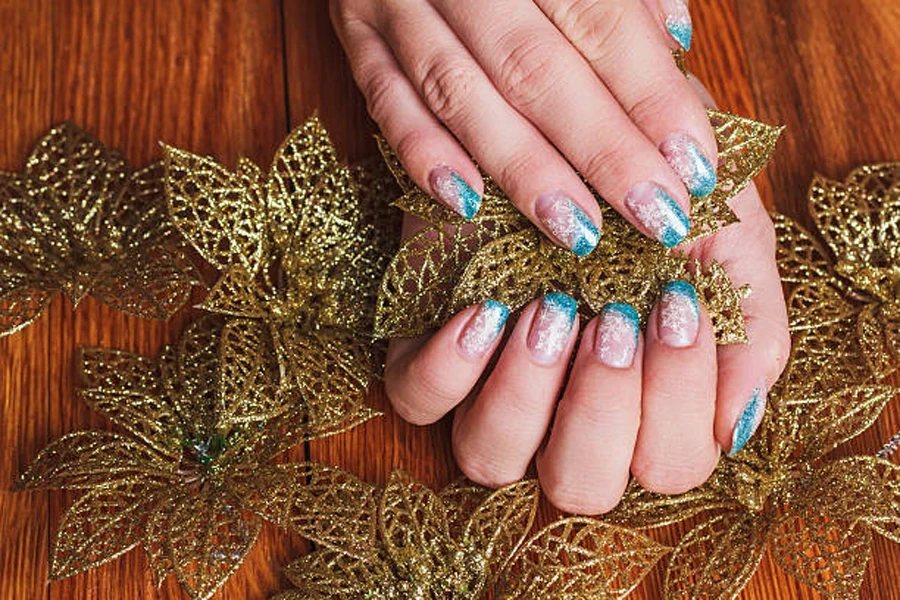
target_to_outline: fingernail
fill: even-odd
[[[658,148],[668,163],[684,183],[687,188],[692,195],[699,198],[706,197],[716,189],[717,178],[715,169],[703,153],[694,139],[685,134],[674,134],[665,139]]]
[[[623,369],[631,366],[638,345],[639,333],[639,315],[633,307],[624,303],[610,303],[602,308],[594,346],[594,350],[601,362],[611,367]]]
[[[551,293],[544,296],[539,309],[532,324],[527,340],[527,345],[537,363],[544,364],[551,364],[557,361],[568,345],[570,334],[576,317],[577,307],[575,300],[566,294],[558,293]]]
[[[643,182],[633,186],[626,195],[625,205],[632,214],[650,233],[654,237],[669,249],[682,241],[690,231],[690,222],[687,216],[674,199],[662,187],[650,182]]]
[[[444,203],[465,219],[471,219],[477,214],[482,200],[478,193],[461,178],[458,174],[448,167],[440,165],[432,170],[429,177],[432,190],[437,199]]]
[[[562,245],[569,248],[575,255],[580,257],[589,254],[596,246],[599,240],[599,229],[584,212],[569,198],[561,192],[542,193],[538,198],[535,209],[538,218],[557,240]]]
[[[692,23],[688,6],[684,0],[661,0],[660,5],[665,17],[665,24],[668,31],[674,40],[686,51],[690,50],[692,41]]]
[[[698,301],[695,289],[689,282],[679,280],[666,284],[663,289],[660,301],[658,328],[659,337],[662,342],[671,347],[680,348],[691,346],[696,340],[699,330],[699,312]]]
[[[744,448],[759,426],[762,420],[764,414],[767,401],[766,385],[763,383],[752,391],[751,396],[738,419],[733,432],[731,448],[728,456],[733,456],[742,449]]]
[[[473,360],[482,358],[493,346],[500,335],[509,316],[510,312],[506,306],[499,302],[492,300],[487,300],[481,304],[478,310],[468,321],[461,336],[458,341],[458,347],[461,354],[465,357]]]

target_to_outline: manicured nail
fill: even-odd
[[[674,247],[684,239],[690,230],[690,222],[687,216],[674,199],[662,187],[650,182],[644,182],[635,185],[629,190],[624,201],[627,208],[638,221],[658,240],[668,248]]]
[[[733,456],[742,449],[743,449],[759,426],[763,418],[767,401],[766,385],[763,383],[752,391],[751,396],[738,419],[733,432],[731,448],[728,456]]]
[[[660,341],[671,347],[681,348],[693,345],[696,340],[699,330],[699,312],[698,301],[695,289],[689,282],[679,280],[666,284],[663,289],[660,301],[658,329]]]
[[[478,310],[468,321],[458,342],[459,351],[465,357],[473,360],[482,358],[493,346],[500,335],[509,316],[510,312],[506,306],[499,302],[492,300],[487,300],[481,304]]]
[[[472,219],[478,211],[482,200],[478,193],[450,168],[445,166],[439,166],[432,170],[429,177],[432,190],[437,199],[444,203],[465,219]]]
[[[623,369],[631,366],[638,345],[639,333],[639,315],[633,307],[624,303],[610,303],[602,308],[594,346],[594,350],[601,362],[611,367]]]
[[[701,198],[708,196],[715,190],[717,182],[716,170],[700,149],[696,141],[686,134],[674,134],[665,139],[660,145],[659,150],[672,168],[681,179],[691,194],[696,197]]]
[[[561,244],[569,248],[575,255],[580,257],[589,254],[596,246],[599,240],[599,231],[597,227],[583,211],[569,198],[561,192],[543,193],[538,197],[535,209],[538,218],[557,240]]]
[[[690,50],[692,41],[692,23],[687,3],[683,0],[661,0],[660,5],[665,17],[665,24],[668,31],[674,40],[686,51]]]
[[[527,345],[537,363],[551,364],[558,360],[568,344],[571,331],[576,317],[577,307],[575,300],[566,294],[558,293],[550,293],[544,297],[532,324],[527,340]]]

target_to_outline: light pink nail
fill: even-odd
[[[696,292],[693,286],[685,281],[676,281],[668,283],[664,288],[660,301],[658,315],[658,327],[659,337],[662,342],[670,347],[681,348],[693,345],[696,340],[699,330],[699,307]]]

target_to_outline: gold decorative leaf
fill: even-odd
[[[776,562],[788,573],[825,596],[839,600],[857,599],[871,551],[871,533],[865,525],[833,519],[824,515],[809,514],[803,517],[788,515],[780,519],[773,527],[771,535],[771,550]]]
[[[836,322],[854,317],[860,310],[847,303],[841,295],[839,291],[826,280],[816,280],[797,286],[790,294],[788,304],[790,327],[791,331],[800,331],[812,329],[818,329]]]
[[[755,572],[765,552],[767,527],[764,518],[751,514],[724,513],[703,521],[683,537],[671,556],[665,580],[665,598],[707,598],[711,600],[730,600],[737,597]]]
[[[573,517],[559,520],[541,530],[523,545],[506,571],[500,584],[503,598],[516,599],[548,598],[576,600],[591,598],[615,599],[623,598],[637,586],[658,561],[669,549],[640,534],[589,518]]]
[[[720,508],[735,508],[735,501],[722,496],[719,490],[710,482],[682,494],[672,495],[658,494],[645,490],[633,478],[627,487],[622,499],[615,509],[603,516],[603,520],[610,523],[637,529],[648,529],[681,522],[697,514]]]
[[[139,544],[146,516],[156,501],[156,495],[160,490],[125,481],[115,484],[95,488],[80,498],[64,513],[52,553],[50,572],[50,579],[60,579],[77,574],[110,561],[127,552]]]
[[[236,476],[235,484],[240,490],[247,507],[266,519],[284,528],[294,530],[313,542],[342,553],[362,559],[371,558],[375,548],[377,510],[374,487],[337,468],[314,463],[291,463],[258,466]]]
[[[888,376],[900,362],[900,319],[890,313],[889,307],[870,304],[863,307],[858,316],[856,326],[856,331],[862,351],[874,376],[878,379]]]
[[[115,308],[140,317],[166,319],[187,301],[193,286],[200,281],[194,268],[186,258],[166,216],[160,166],[155,164],[133,173],[121,154],[110,150],[75,125],[65,124],[52,128],[34,148],[21,174],[0,173],[0,310],[0,335],[9,335],[33,322],[56,293],[63,291],[76,306],[88,293]]]
[[[699,298],[709,313],[718,344],[735,344],[748,342],[742,307],[742,302],[751,292],[750,285],[744,285],[739,288],[735,287],[724,268],[718,263],[714,261],[705,266],[694,260],[691,279]]]
[[[357,557],[326,549],[314,551],[287,566],[283,572],[297,589],[283,592],[273,598],[281,600],[341,600],[349,598],[363,598],[375,600],[403,600],[412,596],[405,595],[405,591],[393,585],[393,575],[384,563],[377,561],[364,561]]]
[[[787,283],[804,283],[814,281],[820,281],[827,282],[831,280],[831,261],[827,252],[822,246],[809,232],[787,216],[773,213],[772,217],[777,237],[776,259],[780,269],[782,280]]]

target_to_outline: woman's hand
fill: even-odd
[[[599,235],[600,211],[575,169],[633,224],[669,247],[682,241],[688,230],[688,192],[704,196],[714,188],[715,143],[701,96],[674,66],[665,22],[684,42],[689,26],[683,3],[658,1],[466,0],[332,0],[333,18],[372,114],[416,183],[466,217],[480,206],[480,175],[468,156],[474,156],[524,213],[555,241],[582,256],[594,249]],[[489,301],[462,311],[434,335],[392,342],[387,359],[386,388],[396,411],[414,424],[432,423],[454,409],[453,450],[462,472],[479,483],[497,487],[521,478],[535,454],[542,486],[559,509],[583,513],[605,512],[618,503],[631,471],[646,489],[677,494],[703,483],[716,465],[720,449],[738,451],[759,423],[768,386],[781,374],[789,351],[786,312],[774,256],[774,228],[753,186],[731,204],[741,221],[685,250],[698,259],[722,263],[736,285],[751,284],[754,293],[744,303],[750,344],[717,348],[709,319],[686,282],[671,282],[651,314],[646,332],[639,332],[631,307],[611,304],[585,327],[580,347],[575,348],[579,325],[572,299],[558,294],[535,300],[523,311],[480,391],[472,392],[499,347],[508,314],[503,306]],[[684,9],[667,20],[660,5]],[[563,390],[567,369],[576,351],[575,363]]]

